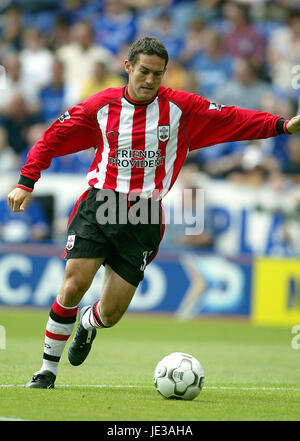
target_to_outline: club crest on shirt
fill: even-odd
[[[75,236],[77,235],[69,235],[67,239],[66,250],[70,250],[74,247],[75,241]]]
[[[165,142],[169,140],[170,136],[170,126],[168,125],[164,125],[162,126],[158,126],[158,139],[163,142]]]
[[[70,116],[69,111],[67,111],[59,117],[58,119],[62,124],[66,119],[70,119],[71,118],[71,114]]]

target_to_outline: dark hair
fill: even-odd
[[[132,43],[128,51],[128,59],[132,66],[134,66],[138,58],[139,54],[152,55],[156,55],[161,58],[165,60],[165,66],[166,68],[169,58],[168,53],[164,45],[161,41],[154,37],[150,37],[146,36],[139,39]]]

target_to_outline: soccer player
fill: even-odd
[[[64,254],[66,260],[65,275],[61,289],[51,309],[47,325],[42,366],[26,386],[33,388],[53,388],[57,374],[59,360],[75,325],[79,303],[91,284],[100,266],[105,264],[105,272],[99,300],[95,304],[81,308],[77,328],[68,352],[69,361],[73,365],[80,365],[86,359],[98,329],[111,327],[119,321],[127,309],[138,285],[143,278],[145,267],[156,255],[164,230],[161,200],[172,187],[189,152],[202,147],[211,146],[222,142],[265,138],[285,134],[300,133],[300,115],[288,120],[268,113],[220,105],[193,94],[160,86],[168,61],[168,54],[163,44],[155,38],[143,37],[132,44],[124,64],[129,78],[127,86],[111,88],[99,92],[65,112],[45,133],[29,152],[26,163],[22,168],[18,186],[8,194],[8,204],[14,212],[24,211],[29,202],[35,183],[40,177],[41,171],[47,169],[54,157],[66,155],[94,147],[95,155],[87,175],[89,187],[77,201],[69,219],[67,244]],[[136,204],[142,209],[141,201],[144,205],[154,205],[159,214],[153,222],[151,209],[145,222],[138,222]],[[110,212],[107,223],[103,222],[105,212]]]

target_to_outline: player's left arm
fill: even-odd
[[[211,102],[200,96],[186,93],[184,101],[185,109],[185,124],[189,145],[189,151],[226,142],[261,139],[278,136],[284,134],[292,134],[300,132],[300,115],[286,121],[282,116],[275,115],[265,112],[232,106],[225,106]]]

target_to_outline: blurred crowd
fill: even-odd
[[[203,96],[218,103],[266,111],[289,118],[300,112],[300,6],[298,0],[138,0],[2,0],[0,7],[0,167],[1,173],[17,171],[26,159],[27,152],[56,118],[70,107],[96,92],[106,88],[126,84],[127,78],[122,67],[129,45],[135,39],[144,35],[154,35],[163,41],[170,55],[170,61],[163,85],[177,89],[183,89]],[[273,139],[251,142],[227,143],[197,151],[189,156],[186,166],[205,174],[213,179],[231,180],[241,185],[257,187],[265,184],[281,190],[300,183],[300,137],[283,135]],[[55,159],[48,171],[55,173],[86,173],[91,162],[91,150]]]

